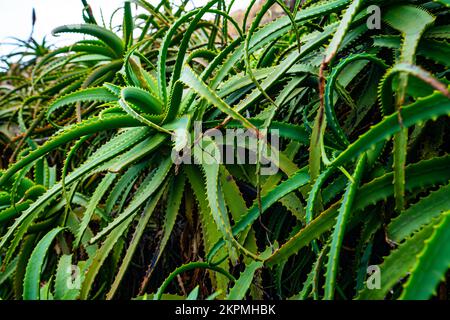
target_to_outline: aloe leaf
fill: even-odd
[[[28,262],[26,271],[24,279],[23,296],[23,300],[39,300],[40,296],[40,290],[41,274],[43,267],[45,258],[51,245],[51,244],[57,235],[65,229],[60,227],[54,229],[45,235],[39,242],[36,246],[32,253]]]
[[[132,239],[124,257],[121,265],[113,283],[108,293],[106,298],[109,300],[113,298],[118,288],[129,265],[138,245],[140,240],[151,217],[155,210],[155,208],[163,193],[166,188],[164,186],[150,201],[145,209],[143,214],[139,220],[138,226],[137,226]]]
[[[411,275],[405,284],[403,292],[400,298],[409,300],[428,299],[432,295],[436,293],[436,287],[444,278],[445,273],[450,266],[449,246],[450,236],[450,220],[449,218],[450,210],[442,214],[442,220],[438,225],[434,226],[434,230],[430,238],[425,241],[425,245],[423,249],[418,255],[418,261],[412,270]]]
[[[357,299],[367,300],[370,299],[383,299],[391,288],[402,278],[405,277],[415,264],[417,259],[417,255],[423,250],[427,239],[433,234],[434,228],[436,221],[432,221],[431,223],[409,238],[396,249],[391,252],[388,256],[384,258],[383,262],[380,266],[380,270],[382,278],[381,287],[375,290],[370,290],[367,286],[358,293]]]
[[[362,176],[366,160],[365,154],[358,160],[353,178],[353,181],[350,181],[347,187],[343,197],[332,235],[332,238],[328,255],[328,260],[325,284],[325,290],[324,299],[333,299],[334,295],[335,286],[339,263],[339,257],[346,225],[350,214],[351,213],[353,201]]]
[[[124,44],[120,38],[113,32],[94,24],[77,24],[73,25],[65,25],[57,28],[52,31],[52,35],[57,35],[61,33],[80,33],[93,36],[104,42],[106,44],[114,51],[117,57],[119,57],[123,54],[124,48]]]
[[[226,300],[241,300],[243,299],[251,284],[256,271],[263,266],[263,262],[259,261],[253,261],[250,265],[246,266],[245,270],[241,274],[237,281],[236,281],[231,289],[229,294]]]
[[[139,189],[135,196],[124,211],[90,240],[91,243],[94,243],[99,240],[120,225],[122,225],[124,221],[128,221],[128,217],[134,217],[137,213],[138,208],[143,205],[146,200],[154,194],[163,183],[166,176],[172,167],[172,163],[170,157],[164,159],[159,166],[154,171],[147,175],[146,179],[142,183]]]
[[[418,202],[412,205],[398,216],[392,220],[388,226],[388,235],[391,240],[396,242],[400,242],[413,233],[418,230],[424,225],[428,224],[432,219],[437,217],[444,213],[450,206],[450,200],[448,196],[450,190],[450,185],[447,185],[440,188]]]

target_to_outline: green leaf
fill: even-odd
[[[423,250],[417,256],[417,261],[411,272],[411,275],[405,284],[403,292],[400,299],[413,300],[428,299],[434,294],[436,294],[436,287],[441,281],[445,281],[445,274],[450,266],[450,210],[442,214],[442,221],[435,225],[431,237],[426,240]]]
[[[450,191],[450,184],[442,187],[439,190],[431,192],[431,194],[414,204],[404,211],[398,216],[392,220],[388,227],[388,235],[390,239],[396,242],[400,242],[413,233],[418,230],[424,225],[428,224],[432,219],[437,217],[444,213],[450,206],[450,197],[448,196]]]
[[[24,281],[23,294],[23,300],[39,300],[40,296],[41,274],[44,264],[45,258],[52,243],[58,234],[64,230],[64,228],[59,227],[52,230],[45,235],[38,243],[32,253],[27,265]]]
[[[249,264],[241,274],[238,280],[234,284],[230,291],[229,295],[227,296],[227,300],[243,300],[252,282],[255,272],[263,266],[263,262],[259,261],[254,261]]]
[[[102,41],[110,47],[115,53],[118,58],[123,54],[124,48],[124,44],[120,38],[113,32],[94,24],[74,24],[72,25],[65,25],[57,28],[52,31],[52,34],[56,36],[61,33],[79,33],[92,36],[97,38]]]

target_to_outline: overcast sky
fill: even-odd
[[[68,36],[64,35],[56,38],[51,36],[51,30],[60,25],[76,23],[83,23],[81,12],[82,8],[81,0],[0,0],[0,55],[4,55],[12,51],[12,47],[6,44],[12,40],[7,37],[16,37],[22,39],[28,39],[31,31],[31,19],[33,6],[35,8],[37,19],[34,33],[34,37],[40,41],[46,35],[49,42],[56,44],[67,44]],[[92,6],[96,20],[101,21],[100,11],[106,19],[104,20],[109,22],[109,18],[112,12],[122,4],[124,0],[91,0],[87,2]],[[239,9],[246,6],[249,0],[237,0],[233,6],[233,9]],[[208,0],[193,0],[192,2],[197,6],[204,4]],[[154,4],[160,2],[157,0],[149,0],[149,2]],[[73,38],[77,36],[70,36]]]

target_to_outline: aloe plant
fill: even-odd
[[[446,299],[450,249],[448,244],[450,159],[448,142],[450,106],[449,79],[450,27],[447,23],[450,12],[446,1],[379,1],[356,0],[296,1],[290,7],[281,1],[264,1],[254,18],[248,9],[242,22],[234,19],[232,4],[215,0],[190,11],[164,1],[155,6],[144,0],[127,1],[118,13],[123,13],[122,25],[110,26],[94,15],[87,1],[82,0],[84,24],[59,26],[52,34],[78,33],[86,37],[68,46],[56,48],[35,41],[23,42],[15,55],[3,57],[6,67],[0,74],[0,142],[3,149],[0,165],[0,298],[9,299],[303,299]],[[276,173],[263,176],[260,163],[223,163],[215,158],[220,146],[208,132],[247,129],[255,135],[245,147],[260,158],[261,139],[275,131],[281,140]],[[187,145],[200,150],[192,163],[174,163],[173,154]],[[372,4],[380,7],[380,29],[368,29]],[[282,7],[283,16],[263,24],[266,11],[276,6]],[[197,123],[202,125],[201,139],[195,136]],[[381,276],[379,288],[369,281]]]

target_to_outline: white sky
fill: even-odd
[[[47,41],[53,44],[60,45],[69,43],[70,39],[76,39],[76,35],[67,34],[56,37],[51,36],[51,30],[61,25],[76,23],[83,23],[82,14],[82,5],[81,0],[0,0],[0,55],[4,55],[10,53],[13,48],[6,43],[13,41],[7,37],[16,37],[25,40],[29,37],[31,30],[31,24],[32,8],[35,8],[37,18],[33,38],[40,40],[47,35]],[[91,0],[87,2],[91,5],[96,19],[100,24],[101,18],[100,12],[102,12],[106,23],[108,24],[111,13],[123,3],[123,0]],[[249,2],[249,0],[236,0],[232,10],[244,8]],[[191,0],[197,6],[204,4],[208,0]],[[158,0],[147,0],[151,3],[155,4],[159,2]],[[120,13],[116,16],[120,19]]]

